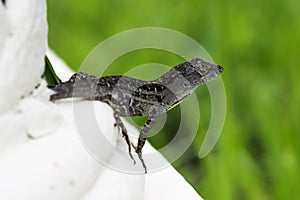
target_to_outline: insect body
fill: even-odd
[[[135,151],[141,161],[146,173],[147,169],[142,157],[142,149],[146,140],[148,132],[161,114],[169,110],[179,103],[196,89],[201,84],[216,78],[222,73],[223,69],[221,66],[203,61],[202,59],[195,58],[188,62],[181,63],[170,70],[157,79],[152,81],[147,81],[139,80],[125,76],[107,76],[99,78],[80,72],[74,74],[68,81],[60,83],[54,86],[50,86],[56,93],[50,96],[51,101],[67,98],[76,97],[91,100],[101,101],[106,103],[111,106],[114,112],[115,125],[121,128],[122,134],[127,142],[130,157],[134,160],[131,151],[131,145],[134,147]],[[126,128],[122,122],[121,116],[149,116],[143,127],[141,128],[138,141],[137,146],[131,144],[128,136]]]

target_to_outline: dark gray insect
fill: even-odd
[[[131,145],[133,146],[147,174],[147,169],[142,156],[142,149],[145,143],[149,131],[160,115],[174,107],[190,94],[201,84],[214,79],[222,73],[223,69],[221,66],[203,61],[203,59],[195,58],[188,62],[181,63],[170,70],[157,79],[152,81],[147,81],[139,80],[125,76],[107,76],[99,78],[80,72],[74,74],[68,81],[60,83],[54,86],[50,86],[56,93],[50,96],[50,100],[53,101],[61,99],[74,97],[78,98],[82,98],[86,100],[101,101],[106,103],[111,106],[114,112],[115,126],[120,127],[123,135],[127,144],[130,157],[135,162],[131,152]],[[122,122],[121,116],[148,116],[148,119],[140,131],[137,147],[131,143],[127,133],[126,128]]]

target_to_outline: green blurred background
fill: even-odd
[[[83,2],[67,0],[49,0],[48,5],[49,37],[49,46],[76,71],[85,57],[98,43],[119,32],[138,27],[155,26],[173,29],[188,35],[203,45],[216,62],[225,68],[222,77],[226,88],[227,100],[227,116],[222,134],[217,144],[211,153],[201,160],[197,156],[199,149],[210,119],[210,105],[209,94],[206,87],[202,86],[196,91],[201,109],[201,123],[199,127],[197,138],[184,155],[173,164],[177,169],[205,199],[299,199],[300,178],[300,165],[299,161],[300,147],[299,123],[300,115],[300,82],[298,77],[300,73],[299,60],[300,56],[300,1],[290,0],[262,1],[258,0],[246,1],[215,0],[167,1],[156,0],[148,1],[92,0]],[[124,73],[132,67],[145,63],[154,62],[166,64],[172,66],[182,61],[179,57],[166,52],[154,50],[144,50],[130,53],[122,57],[111,65],[122,65],[125,70],[117,72],[112,70],[106,73]],[[153,145],[158,148],[168,143],[176,129],[174,125],[180,121],[180,106],[168,112],[166,124],[161,132],[150,139]],[[142,125],[142,120],[134,119],[135,124]]]

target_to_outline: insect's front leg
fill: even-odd
[[[127,130],[121,119],[118,111],[114,111],[114,117],[116,122],[115,125],[116,126],[121,128],[122,134],[125,139],[126,142],[128,146],[129,155],[132,160],[133,160],[134,164],[136,163],[136,162],[132,155],[131,150],[131,145],[127,131]]]
[[[146,141],[147,137],[149,131],[157,120],[158,118],[158,116],[149,116],[149,117],[141,130],[139,136],[137,147],[134,147],[136,152],[137,153],[140,160],[141,161],[145,171],[146,174],[147,172],[147,168],[144,161],[142,157],[142,149]]]

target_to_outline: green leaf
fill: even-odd
[[[45,58],[45,68],[44,72],[42,76],[42,78],[44,78],[50,87],[51,86],[56,85],[56,84],[61,83],[61,81],[57,75],[56,74],[54,70],[50,61],[46,55]]]

